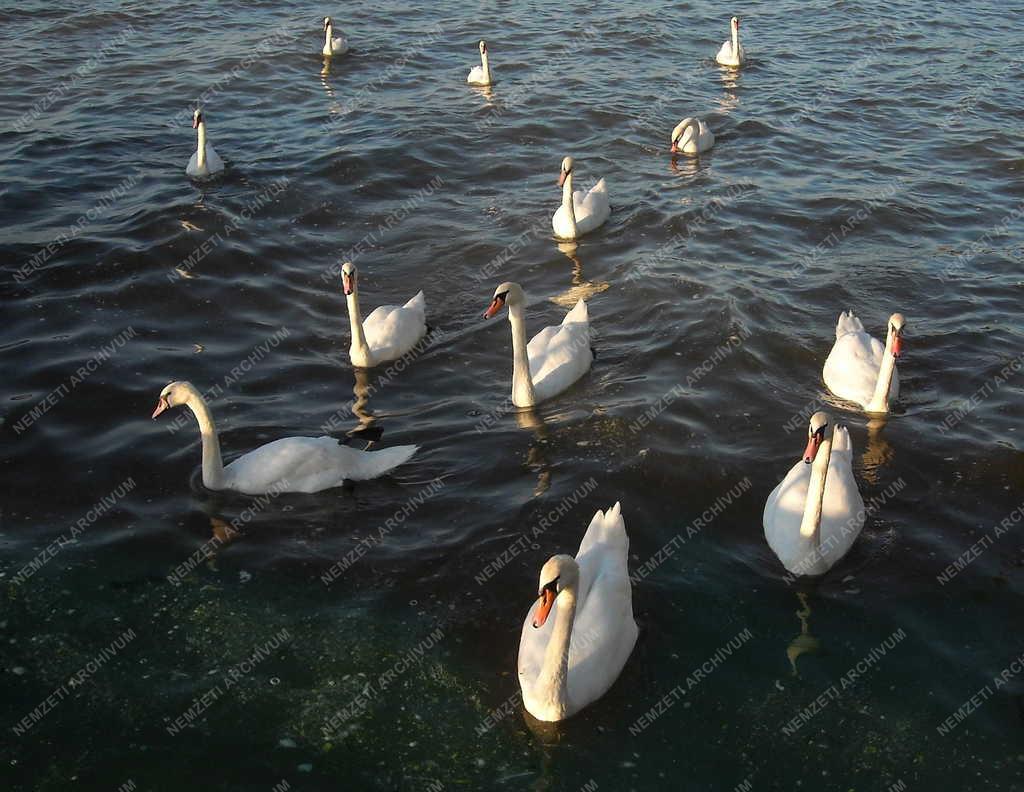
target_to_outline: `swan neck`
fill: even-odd
[[[894,336],[891,329],[888,333],[874,392],[870,402],[866,408],[868,412],[888,413],[889,409],[889,394],[896,366],[896,360],[892,352],[892,346],[894,342]]]
[[[200,169],[206,165],[206,130],[205,121],[200,121],[197,127],[197,165]]]
[[[351,338],[352,338],[351,345],[353,349],[358,351],[362,357],[368,358],[369,354],[369,350],[365,335],[358,295],[358,289],[354,289],[346,298],[350,322]]]
[[[524,311],[522,304],[517,304],[509,307],[509,318],[512,334],[513,356],[512,398],[513,404],[519,407],[532,407],[536,402],[536,395],[530,370],[528,352],[528,344],[525,326]]]
[[[820,525],[828,471],[832,447],[832,436],[830,435],[824,439],[819,448],[812,464],[805,504],[800,530],[801,536],[805,538],[812,538],[815,548],[820,544]]]
[[[572,182],[572,173],[570,170],[565,179],[563,185],[563,192],[562,203],[566,210],[571,227],[572,233],[572,237],[575,238],[577,230],[575,213],[574,208]]]
[[[487,83],[491,83],[491,76],[489,68],[489,57],[487,51],[481,53],[482,70],[484,75],[484,78]]]
[[[333,25],[328,25],[325,32],[326,39],[325,44],[325,49],[329,52],[333,51],[332,41],[333,37]]]
[[[557,717],[561,718],[567,716],[569,704],[567,686],[568,664],[571,640],[577,606],[575,585],[565,587],[559,594],[556,601],[553,630],[546,648],[543,664],[537,679],[536,690],[546,705],[554,710]]]
[[[213,418],[206,402],[200,394],[194,392],[186,403],[196,417],[200,429],[202,444],[202,473],[203,483],[206,488],[215,490],[223,488],[224,471],[219,441]]]
[[[733,26],[731,32],[732,38],[732,42],[733,54],[735,58],[739,59],[739,30],[737,26]]]

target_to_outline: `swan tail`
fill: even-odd
[[[404,308],[409,308],[417,310],[425,314],[426,305],[425,296],[422,290],[421,290],[405,304]]]
[[[864,328],[862,322],[854,315],[852,311],[845,311],[840,314],[836,328],[836,336],[837,340],[848,333],[864,332]]]
[[[608,191],[606,182],[603,176],[591,189],[588,194],[592,195],[594,194],[603,193],[607,196]]]
[[[568,312],[563,320],[562,325],[574,323],[584,323],[589,324],[589,315],[587,305],[584,300],[580,299],[571,311]]]
[[[415,454],[419,447],[415,445],[403,445],[372,451],[359,451],[360,456],[357,463],[351,472],[346,478],[357,481],[373,479],[385,475],[395,468],[405,463]]]
[[[832,448],[833,452],[852,452],[852,445],[847,427],[843,425],[839,425],[835,427],[833,434]]]
[[[622,515],[620,502],[616,502],[613,506],[604,511],[597,510],[593,518],[581,544],[578,555],[582,555],[587,549],[597,544],[607,543],[614,545],[620,545],[628,553],[628,540]]]

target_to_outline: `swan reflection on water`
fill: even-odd
[[[895,454],[893,446],[881,435],[887,424],[886,417],[870,417],[867,423],[867,442],[862,458],[862,478],[867,482],[877,486],[879,482],[879,471],[892,462]]]
[[[809,619],[811,612],[806,592],[797,592],[796,595],[801,607],[796,613],[801,625],[801,632],[789,644],[786,651],[787,657],[791,665],[793,676],[799,676],[796,663],[797,659],[802,655],[808,653],[817,653],[820,649],[820,641],[809,633]]]
[[[550,298],[551,302],[566,308],[573,308],[580,299],[585,301],[609,288],[610,284],[604,281],[592,282],[585,279],[583,273],[583,265],[577,254],[578,245],[573,241],[567,242],[558,242],[557,247],[573,264],[573,269],[571,285],[567,290]]]
[[[520,429],[534,432],[535,440],[531,444],[527,453],[526,466],[537,473],[537,481],[532,497],[539,497],[549,490],[551,483],[551,466],[547,458],[544,448],[548,440],[549,432],[547,425],[535,408],[514,408],[516,421]]]

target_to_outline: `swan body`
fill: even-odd
[[[154,419],[167,409],[180,405],[187,406],[194,414],[199,424],[202,439],[202,474],[204,486],[212,490],[234,490],[248,494],[291,492],[313,493],[341,485],[346,480],[358,481],[372,479],[384,475],[410,459],[419,447],[411,445],[399,446],[371,452],[351,448],[330,437],[287,437],[266,444],[238,458],[225,467],[222,463],[219,440],[210,410],[199,391],[188,382],[175,381],[164,388],[152,416]]]
[[[348,51],[348,44],[343,36],[333,37],[333,23],[330,17],[325,17],[323,27],[325,35],[325,43],[322,52],[324,56],[342,55]]]
[[[586,303],[580,299],[559,325],[544,328],[527,344],[524,316],[525,294],[517,283],[506,282],[498,286],[483,318],[490,318],[507,305],[512,332],[513,354],[512,403],[518,407],[530,407],[547,400],[566,390],[589,370],[593,360],[593,353],[590,346],[589,319]]]
[[[895,363],[902,351],[902,335],[905,324],[903,314],[893,314],[890,318],[884,345],[866,332],[862,323],[852,312],[842,312],[839,317],[836,329],[836,341],[823,367],[823,379],[829,390],[839,397],[858,404],[867,412],[888,413],[890,404],[899,397],[899,378]]]
[[[197,150],[192,156],[186,168],[186,174],[191,177],[205,177],[213,175],[224,170],[224,163],[218,155],[211,144],[207,143],[205,119],[200,109],[195,109],[193,117],[193,128],[197,130]]]
[[[421,290],[404,305],[380,305],[363,321],[359,304],[358,277],[356,267],[349,261],[342,266],[343,287],[347,302],[352,338],[350,349],[350,359],[354,366],[368,368],[383,362],[398,359],[411,350],[426,333],[425,314],[425,296]]]
[[[742,45],[739,41],[739,19],[733,16],[730,23],[731,31],[731,39],[724,42],[716,56],[716,62],[724,66],[738,68],[744,65],[746,59],[744,50]]]
[[[797,462],[770,494],[764,508],[763,523],[766,541],[786,569],[796,575],[822,575],[848,552],[861,532],[865,519],[864,505],[852,470],[852,446],[847,429],[841,426],[832,428],[831,419],[826,413],[818,412],[810,419],[808,444],[803,459]]]
[[[473,67],[469,73],[467,80],[468,84],[480,86],[490,86],[493,82],[493,80],[489,65],[487,46],[485,41],[481,40],[479,43],[479,49],[481,57],[481,65]]]
[[[562,203],[552,218],[552,225],[555,235],[562,239],[575,239],[601,226],[610,216],[610,207],[607,187],[603,177],[587,192],[579,191],[573,192],[572,181],[574,162],[573,157],[564,157],[558,184],[563,190]]]
[[[679,123],[671,133],[671,153],[697,154],[709,150],[714,145],[715,137],[705,122],[698,118],[688,117]]]
[[[601,697],[617,679],[634,647],[639,632],[632,611],[631,588],[627,565],[628,540],[619,502],[605,512],[596,511],[575,558],[558,554],[546,562],[540,573],[540,595],[528,612],[522,628],[517,665],[525,709],[538,720],[552,722],[567,718]]]

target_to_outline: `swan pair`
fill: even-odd
[[[763,514],[763,523],[767,542],[787,570],[796,575],[822,575],[846,554],[862,530],[865,519],[864,507],[852,469],[852,446],[847,428],[834,426],[828,413],[818,412],[811,417],[808,429],[808,442],[802,462],[798,461],[768,497]],[[842,312],[837,322],[835,343],[824,365],[823,378],[828,389],[837,396],[857,404],[870,413],[888,413],[891,401],[898,399],[899,385],[895,362],[901,353],[905,319],[901,313],[890,316],[885,345],[867,334],[861,322],[850,312]]]
[[[734,68],[742,67],[746,62],[745,52],[739,41],[739,27],[740,23],[738,18],[734,16],[731,19],[730,25],[731,31],[731,39],[724,42],[716,56],[716,62],[721,65]]]
[[[325,43],[321,53],[326,56],[342,55],[348,51],[348,46],[347,42],[343,36],[333,37],[333,23],[330,17],[324,17],[323,28],[325,35]]]
[[[266,444],[238,458],[225,467],[222,462],[220,444],[213,418],[205,399],[190,382],[176,381],[169,384],[161,391],[157,405],[152,414],[153,419],[172,407],[187,406],[195,416],[200,428],[202,444],[202,479],[205,487],[212,490],[233,490],[252,495],[285,492],[312,493],[339,486],[346,480],[359,481],[377,478],[409,460],[419,448],[413,445],[397,446],[373,452],[354,449],[331,437],[287,437]]]
[[[469,73],[467,79],[467,84],[478,86],[489,86],[493,84],[493,79],[489,64],[487,45],[482,39],[479,43],[479,50],[481,58],[481,65],[473,67]]]
[[[186,168],[186,175],[195,178],[202,178],[216,174],[224,170],[224,163],[218,155],[211,144],[207,142],[207,136],[205,119],[201,110],[197,108],[193,114],[193,128],[197,130],[197,150],[192,156]]]
[[[627,565],[629,543],[620,506],[618,502],[610,509],[596,512],[574,558],[563,554],[552,556],[543,566],[540,573],[538,598],[531,607],[523,623],[517,665],[524,706],[538,720],[552,722],[567,718],[602,696],[618,678],[635,645],[639,631],[632,611],[631,588]]]

